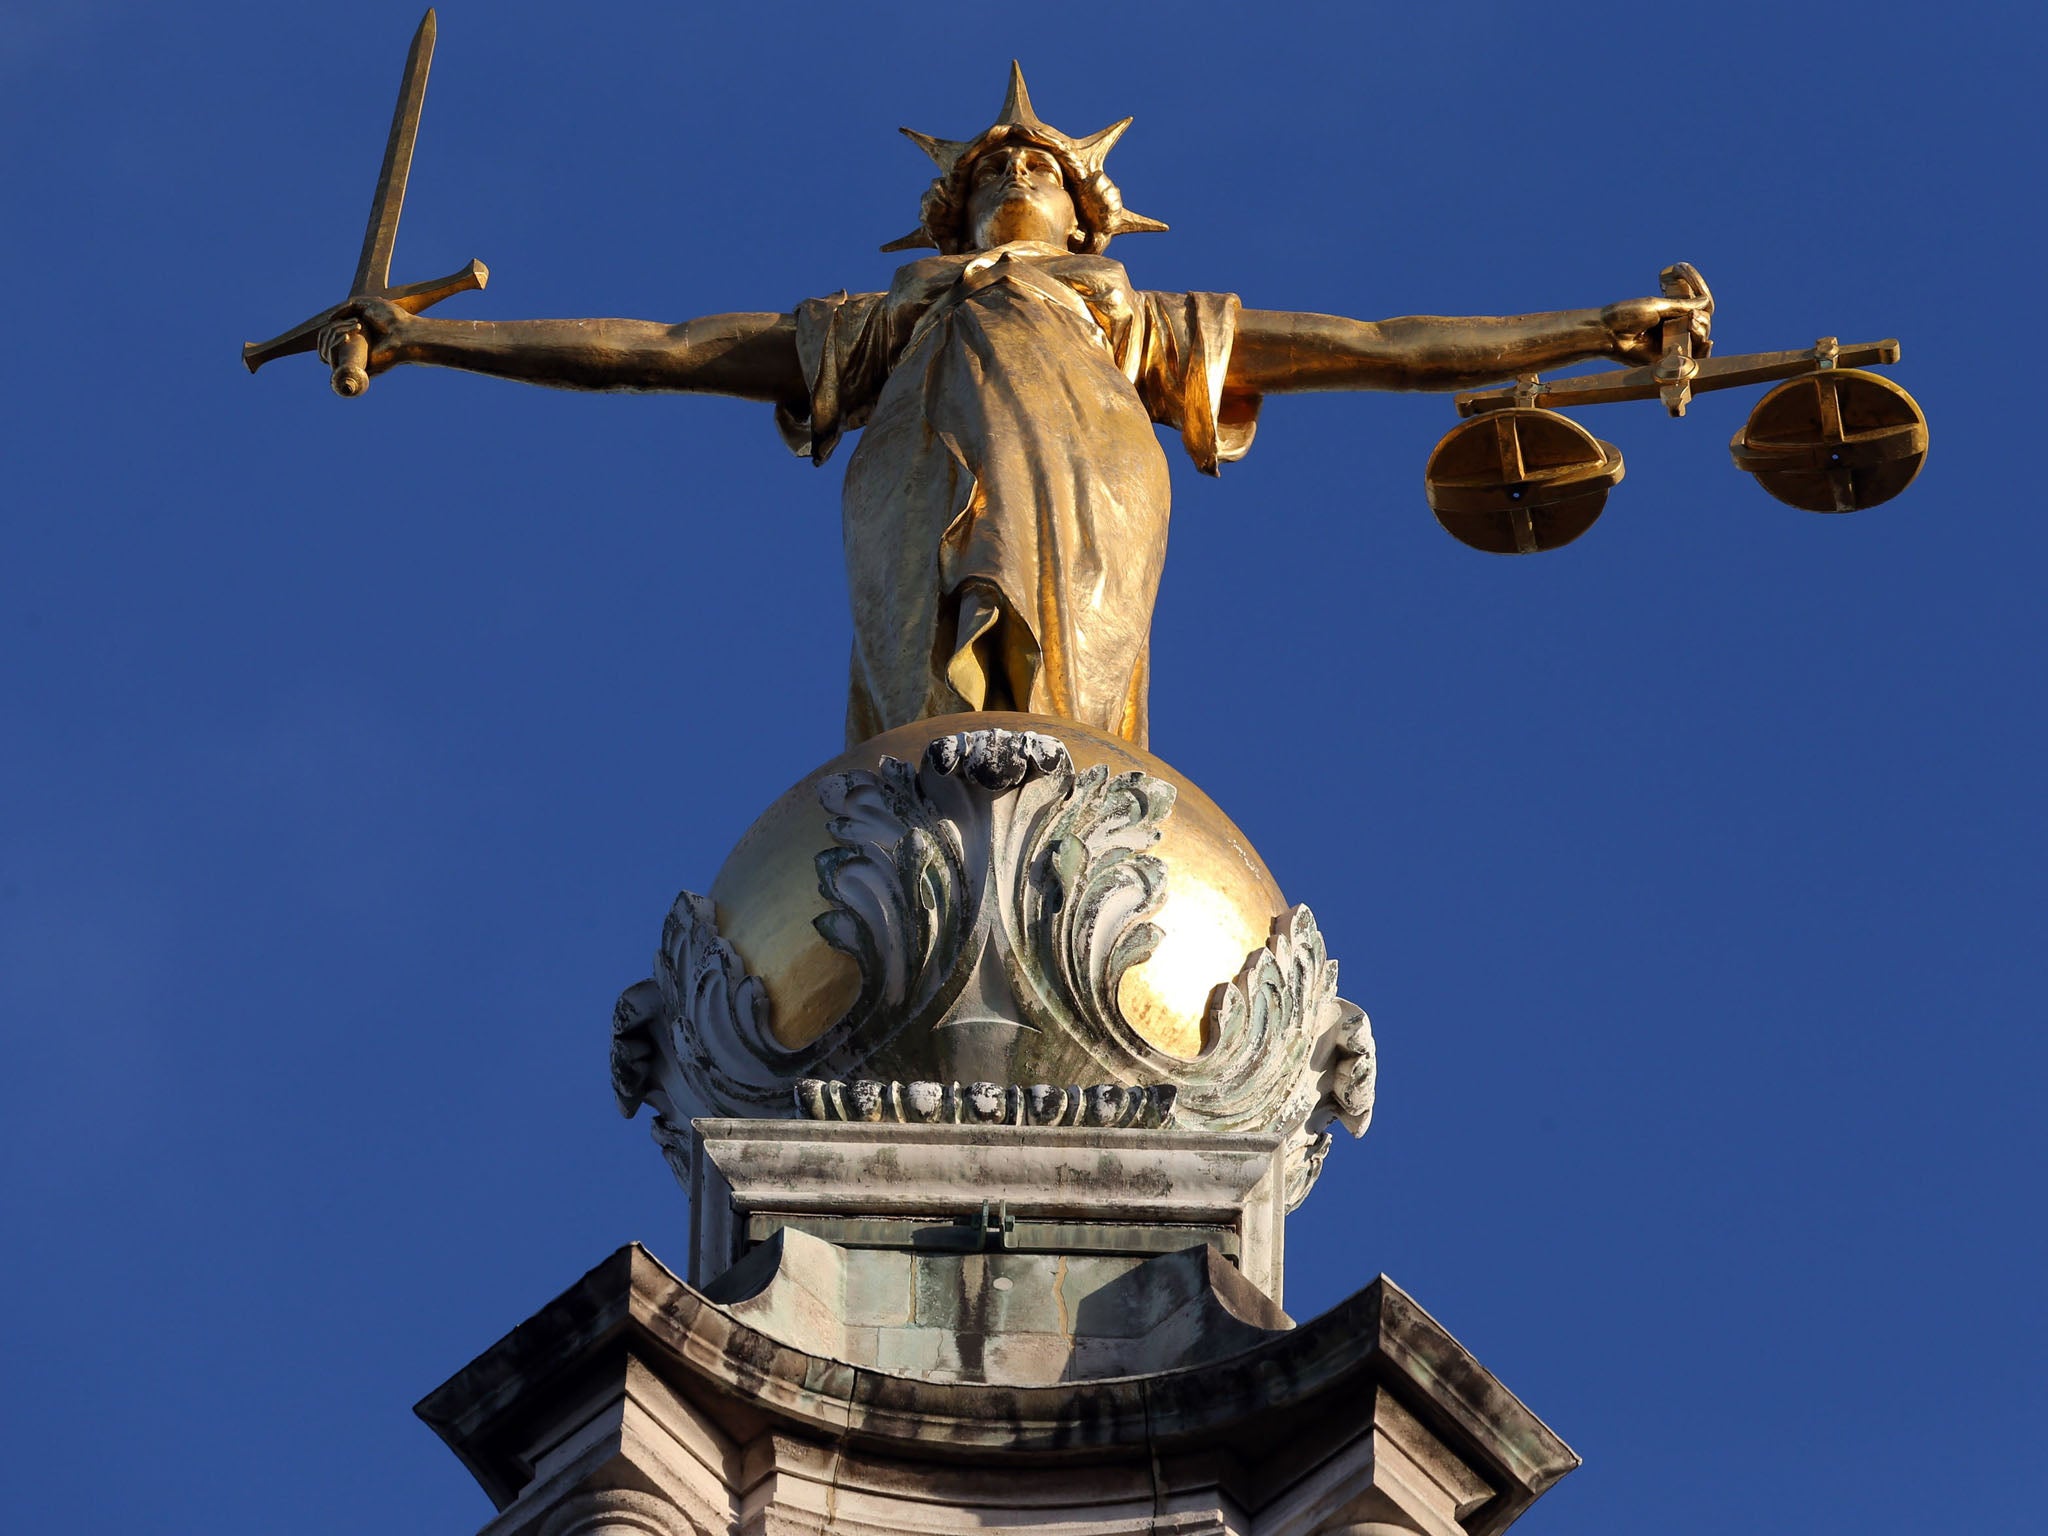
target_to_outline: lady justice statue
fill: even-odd
[[[1106,250],[1115,236],[1166,227],[1128,211],[1103,164],[1130,120],[1075,139],[1038,118],[1016,66],[996,122],[965,142],[910,134],[938,165],[915,232],[884,249],[928,247],[882,291],[672,324],[610,319],[466,323],[417,313],[486,274],[392,287],[388,268],[436,23],[416,34],[350,299],[243,353],[248,367],[317,345],[344,396],[398,364],[434,364],[563,388],[718,393],[771,404],[787,443],[819,464],[858,430],[842,498],[853,638],[847,750],[788,788],[745,831],[704,895],[684,890],[667,911],[649,973],[625,987],[609,1018],[609,1078],[623,1114],[652,1108],[651,1133],[691,1198],[689,1283],[624,1249],[419,1405],[494,1498],[503,1532],[934,1531],[1253,1530],[1276,1536],[1408,1531],[1497,1536],[1578,1458],[1386,1278],[1300,1327],[1282,1313],[1286,1216],[1309,1195],[1338,1129],[1361,1136],[1376,1104],[1377,1046],[1309,907],[1292,903],[1223,809],[1146,748],[1149,632],[1168,528],[1169,473],[1154,427],[1171,426],[1203,473],[1248,451],[1263,396],[1286,391],[1469,388],[1516,378],[1510,397],[1472,396],[1431,459],[1431,506],[1456,537],[1501,552],[1569,541],[1621,473],[1618,453],[1537,402],[1660,398],[1679,415],[1691,389],[1783,380],[1730,450],[1777,497],[1844,512],[1903,489],[1925,452],[1924,422],[1904,392],[1837,364],[1896,358],[1895,342],[1693,363],[1708,341],[1713,302],[1692,268],[1668,269],[1663,296],[1522,317],[1356,319],[1244,308],[1233,294],[1142,291]],[[1330,776],[1288,772],[1272,788],[1302,814]],[[1649,365],[1540,384],[1533,374],[1602,357]],[[1341,838],[1363,812],[1354,792],[1330,827]]]
[[[1405,1530],[1495,1536],[1578,1459],[1387,1280],[1299,1328],[1282,1314],[1286,1216],[1308,1197],[1338,1131],[1363,1135],[1376,1105],[1377,1046],[1308,905],[1293,904],[1224,810],[1146,747],[1149,631],[1168,527],[1169,473],[1154,427],[1172,426],[1202,472],[1247,452],[1264,395],[1299,390],[1469,388],[1515,378],[1509,397],[1470,396],[1430,462],[1431,506],[1454,536],[1501,552],[1569,541],[1621,473],[1618,453],[1535,400],[1661,399],[1677,415],[1693,389],[1782,380],[1730,451],[1784,501],[1845,511],[1902,489],[1925,452],[1924,422],[1903,392],[1838,363],[1896,357],[1895,342],[1693,362],[1708,341],[1713,302],[1692,268],[1668,269],[1663,296],[1522,317],[1359,319],[1243,308],[1233,294],[1141,291],[1106,250],[1114,236],[1166,227],[1127,210],[1103,163],[1130,120],[1075,139],[1038,118],[1016,66],[997,121],[965,142],[910,134],[938,165],[915,232],[884,249],[929,247],[882,291],[671,324],[611,319],[464,323],[417,313],[486,274],[391,287],[388,268],[436,24],[430,11],[413,43],[351,298],[243,354],[248,367],[317,345],[344,396],[397,364],[432,364],[566,388],[720,393],[771,404],[788,445],[821,464],[856,429],[842,507],[854,637],[846,751],[791,785],[745,831],[704,894],[682,890],[667,912],[649,972],[623,989],[609,1019],[609,1078],[623,1114],[650,1107],[652,1136],[690,1197],[690,1284],[623,1250],[420,1406],[494,1497],[500,1531],[935,1530],[1037,1531],[1252,1528],[1278,1536]],[[1272,790],[1307,815],[1327,776],[1286,774]],[[1541,383],[1533,374],[1601,357],[1648,365]],[[1330,829],[1340,838],[1362,813],[1354,794]]]
[[[844,480],[844,537],[854,631],[847,738],[853,744],[912,721],[960,712],[1014,711],[1075,721],[1143,747],[1147,738],[1148,635],[1168,529],[1169,475],[1153,424],[1175,427],[1198,469],[1210,474],[1249,449],[1262,396],[1298,390],[1463,389],[1592,358],[1653,362],[1677,333],[1707,341],[1713,302],[1691,268],[1675,268],[1694,297],[1635,298],[1596,308],[1513,317],[1408,317],[1383,321],[1243,308],[1233,294],[1142,291],[1105,251],[1115,235],[1167,228],[1127,210],[1103,163],[1131,119],[1076,139],[1039,120],[1017,65],[996,123],[966,142],[905,131],[938,163],[917,230],[883,249],[936,248],[900,269],[887,292],[809,299],[792,312],[724,314],[676,324],[611,319],[498,322],[420,318],[395,297],[358,297],[324,317],[321,356],[367,343],[366,372],[424,363],[571,389],[718,393],[770,403],[790,448],[823,464],[845,432],[864,430]]]

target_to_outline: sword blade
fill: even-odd
[[[435,11],[428,9],[411,43],[360,256],[350,294],[354,295],[381,293],[388,287],[390,269],[436,37],[437,25]]]

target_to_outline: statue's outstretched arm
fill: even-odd
[[[1661,350],[1660,333],[1665,318],[1686,315],[1697,338],[1706,341],[1711,298],[1645,298],[1622,301],[1605,307],[1509,317],[1408,317],[1372,322],[1319,314],[1245,309],[1240,312],[1225,385],[1226,392],[1248,395],[1326,390],[1451,390],[1469,388],[1602,357],[1639,364],[1656,360]]]
[[[359,323],[371,343],[368,371],[375,374],[404,363],[441,366],[568,389],[715,393],[803,408],[807,395],[797,350],[794,316],[774,313],[729,313],[676,324],[618,319],[510,321],[463,321],[411,315],[382,300],[366,300],[350,306],[340,320]]]

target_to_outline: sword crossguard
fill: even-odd
[[[267,363],[281,357],[318,350],[322,333],[330,328],[351,304],[367,298],[382,298],[413,315],[458,294],[486,289],[490,271],[481,261],[473,260],[462,269],[443,278],[355,294],[265,342],[244,344],[242,358],[251,374]],[[333,383],[336,393],[352,398],[361,394],[367,386],[366,366],[368,343],[357,330],[364,357],[352,365],[361,378],[352,388],[344,388],[342,366],[336,362]]]

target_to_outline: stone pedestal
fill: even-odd
[[[489,1536],[875,1536],[902,1532],[1231,1533],[1245,1536],[1494,1536],[1577,1462],[1570,1450],[1384,1277],[1323,1317],[1297,1327],[1282,1309],[1285,1216],[1309,1195],[1337,1129],[1362,1134],[1373,1108],[1377,1056],[1366,1014],[1337,993],[1338,969],[1308,908],[1288,905],[1235,826],[1164,763],[1074,723],[979,715],[920,722],[853,749],[791,789],[742,840],[707,897],[684,892],[669,911],[650,976],[625,989],[612,1018],[611,1075],[622,1111],[651,1107],[653,1136],[692,1199],[687,1283],[635,1246],[621,1250],[419,1405],[499,1506]]]
[[[901,1125],[715,1120],[692,1127],[695,1285],[678,1279],[637,1245],[619,1251],[419,1405],[500,1508],[489,1535],[938,1532],[1028,1530],[1039,1536],[1125,1531],[1317,1536],[1377,1525],[1418,1536],[1492,1536],[1577,1461],[1575,1456],[1408,1297],[1384,1277],[1327,1315],[1297,1327],[1277,1304],[1285,1136],[1018,1126]]]
[[[1276,1303],[1282,1295],[1284,1135],[989,1125],[904,1125],[725,1119],[693,1123],[691,1279],[699,1284],[722,1273],[753,1247],[788,1225],[857,1249],[956,1250],[970,1226],[995,1223],[990,1252],[1139,1257],[1211,1244]]]

